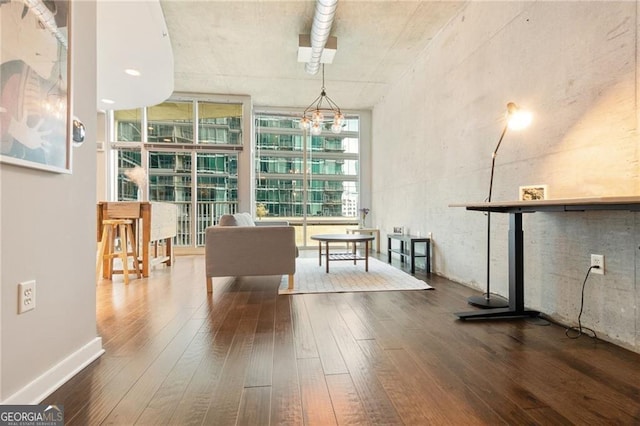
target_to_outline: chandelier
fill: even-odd
[[[324,74],[324,63],[322,69],[322,84],[321,93],[304,111],[300,123],[300,128],[310,131],[312,135],[318,135],[321,133],[323,124],[325,119],[325,114],[333,116],[333,122],[330,130],[337,135],[341,132],[344,121],[344,116],[335,102],[326,94]]]

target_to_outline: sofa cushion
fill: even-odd
[[[248,213],[244,212],[245,213],[237,213],[233,215],[227,214],[221,216],[219,222],[219,226],[256,226],[252,218]]]
[[[234,217],[237,223],[237,226],[255,226],[255,224],[250,214],[245,212],[241,212],[243,213],[238,213],[234,214]]]
[[[218,225],[221,226],[238,226],[238,224],[236,219],[233,215],[229,214],[225,214],[220,217]]]

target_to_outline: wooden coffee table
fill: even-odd
[[[319,265],[322,266],[322,258],[323,254],[322,245],[325,244],[326,272],[329,273],[329,265],[330,261],[353,261],[354,266],[358,260],[365,260],[365,271],[368,272],[369,242],[375,239],[373,235],[332,234],[320,234],[309,237],[313,240],[319,241]],[[329,249],[329,243],[353,243],[353,248],[351,252],[343,253],[334,253],[330,254]],[[359,242],[365,242],[365,247],[364,256],[358,255],[356,251],[356,244]]]

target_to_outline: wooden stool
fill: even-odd
[[[102,221],[102,237],[99,245],[96,272],[96,277],[99,277],[102,264],[106,261],[105,265],[104,278],[112,279],[113,273],[123,273],[125,285],[129,283],[129,278],[128,257],[133,256],[133,265],[138,278],[141,278],[141,270],[137,253],[137,247],[134,234],[132,230],[132,225],[133,221],[129,219],[106,219]],[[113,270],[113,259],[117,257],[120,258],[123,266],[123,270]],[[120,237],[121,250],[116,253],[115,248],[116,229]],[[130,244],[132,251],[127,251]]]

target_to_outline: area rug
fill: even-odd
[[[296,263],[296,271],[293,291],[288,289],[288,275],[283,275],[279,289],[279,294],[292,294],[338,292],[357,292],[380,291],[411,290],[422,290],[433,289],[429,285],[398,269],[374,258],[369,258],[369,271],[365,272],[364,261],[358,261],[356,265],[349,261],[336,261],[330,263],[330,272],[326,273],[326,267],[323,259],[323,265],[319,267],[318,258],[297,258]]]

